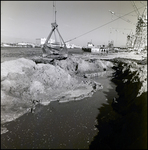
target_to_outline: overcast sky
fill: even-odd
[[[76,39],[69,42],[77,45],[86,46],[88,41],[92,41],[95,45],[104,44],[108,44],[108,41],[114,40],[115,46],[124,46],[126,43],[126,37],[131,31],[135,34],[135,25],[137,21],[137,15],[135,11],[131,1],[56,1],[57,19],[58,28],[65,42],[66,41],[79,37]],[[37,38],[47,38],[51,30],[51,23],[54,22],[53,1],[1,1],[1,42],[31,42],[35,43]],[[142,8],[138,10],[141,14],[144,10],[144,5],[147,5],[147,1],[135,1],[137,8]],[[124,15],[130,13],[123,18],[118,18],[116,15]],[[115,15],[112,15],[109,10],[114,11]],[[94,30],[91,32],[88,31]],[[87,34],[84,33],[90,32]]]

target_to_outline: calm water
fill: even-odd
[[[18,58],[23,58],[21,57],[28,58],[35,56],[42,56],[42,49],[40,48],[27,48],[11,47],[2,47],[1,50],[1,62],[7,61],[8,60],[12,60]],[[68,49],[68,53],[71,54],[81,54],[84,52],[80,49],[76,49],[77,48],[73,49]]]
[[[52,102],[47,106],[37,105],[35,113],[28,113],[19,118],[14,121],[4,124],[3,127],[5,127],[10,131],[1,135],[1,148],[15,148],[19,149],[24,148],[40,148],[63,149],[88,149],[95,136],[98,132],[97,128],[94,126],[98,123],[96,118],[100,112],[99,109],[99,108],[103,107],[103,104],[108,104],[106,99],[111,100],[118,95],[115,90],[115,86],[110,80],[110,78],[97,78],[97,77],[93,79],[99,82],[103,85],[103,89],[98,91],[90,98],[86,98],[82,100],[65,103]],[[33,55],[42,55],[41,49],[37,48],[12,48],[6,49],[2,49],[1,57],[6,60],[23,57],[29,57]],[[103,109],[105,110],[100,113],[105,114],[107,110]],[[77,50],[77,53],[81,54],[81,51]]]
[[[99,82],[103,84],[104,88],[102,90],[98,91],[90,98],[86,98],[82,100],[78,101],[65,103],[51,102],[48,106],[44,106],[38,105],[34,113],[28,113],[24,115],[16,120],[11,122],[4,125],[9,131],[1,136],[1,148],[41,148],[47,148],[58,149],[62,148],[84,149],[82,148],[88,149],[90,144],[94,137],[99,131],[94,127],[97,123],[96,117],[99,113],[99,109],[103,104],[107,104],[106,98],[113,99],[114,96],[116,96],[115,85],[109,81],[110,80],[106,78],[98,79],[96,78]]]

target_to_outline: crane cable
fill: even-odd
[[[54,2],[53,0],[53,19],[55,22],[56,24],[56,15],[57,11],[56,10],[56,1]]]
[[[56,1],[54,2],[53,0],[53,18],[55,19],[53,19],[56,24],[56,11],[57,13],[56,8]],[[55,43],[57,43],[57,39],[55,29],[54,31]]]
[[[122,20],[122,16],[123,17],[130,14],[131,12],[132,14],[135,10],[132,11],[124,15],[113,20],[98,27],[87,32],[76,37],[65,42],[66,43],[74,40],[89,33],[98,29],[111,23],[121,18]],[[140,9],[144,7],[143,5],[142,7],[136,9]]]
[[[140,14],[136,5],[134,1],[131,1],[132,4],[137,15],[140,16]]]
[[[111,11],[110,10],[111,14],[112,14],[117,17],[121,17],[122,21],[123,20],[136,26],[136,24],[131,22],[130,20],[123,18],[123,16],[117,15],[115,14],[117,13],[115,13]]]

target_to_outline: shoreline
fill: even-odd
[[[63,61],[57,61],[55,65],[47,64],[36,64],[31,60],[26,59],[22,58],[2,63],[2,74],[1,78],[2,92],[2,96],[1,109],[2,107],[1,125],[7,122],[9,122],[16,119],[29,111],[34,112],[35,108],[38,103],[45,105],[48,105],[52,101],[59,101],[60,103],[65,102],[72,101],[76,101],[84,99],[86,97],[91,97],[98,90],[103,88],[100,83],[94,82],[91,78],[83,77],[86,70],[85,66],[86,64],[87,68],[91,74],[91,66],[95,65],[82,59],[83,64],[79,65],[80,67],[75,72],[75,67],[78,65],[74,65],[70,67],[66,64],[71,65],[70,61],[74,63],[78,59],[66,59],[70,63],[66,63]],[[46,83],[53,84],[53,88],[57,89],[61,83],[61,89],[54,91],[54,89],[46,88],[50,86],[46,86]],[[45,77],[40,75],[41,70],[43,72],[47,71],[46,75],[44,72]],[[58,80],[63,76],[64,81]],[[45,93],[51,93],[50,96],[44,94]],[[1,134],[6,130],[2,128]],[[52,82],[52,78],[49,78],[50,76],[54,78]],[[65,81],[65,87],[62,86]],[[9,70],[8,70],[6,66],[9,66]],[[68,66],[70,69],[66,70]],[[63,66],[64,63],[67,66]],[[27,101],[30,99],[32,101]],[[53,74],[52,72],[53,69]]]
[[[97,134],[97,130],[95,126],[97,122],[96,121],[96,117],[99,113],[98,110],[102,105],[107,103],[106,95],[109,91],[109,97],[112,97],[116,95],[115,89],[115,85],[111,83],[110,78],[104,77],[99,78],[94,76],[95,81],[101,82],[104,88],[101,90],[95,92],[92,97],[88,97],[78,101],[70,101],[66,103],[59,103],[58,101],[54,101],[47,105],[46,106],[38,105],[34,113],[28,113],[12,122],[4,124],[7,129],[10,131],[2,135],[2,144],[3,142],[2,148],[18,148],[16,149],[27,148],[25,149],[31,148],[31,144],[36,143],[34,148],[47,148],[68,149],[72,148],[77,149],[88,149],[90,144],[93,139],[93,137]],[[38,138],[34,138],[29,136],[29,139],[33,139],[28,141],[28,135],[33,135],[31,134],[36,134]],[[7,140],[8,135],[12,140]],[[46,141],[46,143],[42,144],[42,141]],[[17,145],[13,144],[17,141]],[[23,138],[23,141],[19,140]]]
[[[84,82],[91,84],[92,88],[94,85],[90,82],[92,81],[91,78],[97,76],[95,77],[99,76],[102,77],[107,73],[106,70],[104,71],[103,72],[104,67],[102,67],[102,73],[98,72],[101,70],[95,71],[93,69],[92,74],[87,72],[86,73],[84,69],[81,65],[81,70],[77,71],[77,69],[75,72],[75,67],[78,65],[74,65],[72,69],[69,70],[70,67],[68,66],[64,66],[63,63],[67,64],[63,61],[61,65],[61,63],[57,61],[56,63],[55,61],[55,65],[57,65],[61,67],[63,69],[69,74],[73,76],[71,77],[76,77],[77,75],[77,78],[80,82],[83,76]],[[133,68],[134,67],[137,67],[135,63],[140,64],[142,65],[146,65],[147,63],[146,64],[146,59],[142,60],[138,59],[140,60],[135,60],[123,58],[117,58],[113,59],[109,59],[111,60],[106,59],[102,60],[105,62],[106,61],[114,62],[114,69],[116,65],[121,63],[121,64],[125,62],[133,65],[133,67],[130,67],[132,68],[130,69],[134,71]],[[76,90],[76,93],[78,93],[83,96],[81,98],[81,95],[78,99],[78,100],[82,100],[85,96],[81,93],[81,91]],[[69,97],[64,97],[66,98],[60,101],[59,99],[59,103],[68,102],[67,99]],[[71,95],[72,97],[73,91],[72,89],[71,94],[70,93],[70,89],[68,93],[66,90],[65,95],[69,96]],[[115,104],[113,105],[116,105],[116,101],[118,104],[118,99],[115,99]],[[7,130],[6,129],[2,129],[6,134]],[[94,57],[90,59],[91,61],[95,59]],[[95,88],[93,93],[90,94],[93,94],[94,94],[95,90],[97,91]],[[113,108],[117,110],[118,107],[115,107]],[[89,60],[89,59],[85,57],[85,60]],[[110,73],[109,71],[107,75],[110,75],[111,71]],[[138,69],[141,71],[144,69]],[[126,83],[126,80],[124,80],[124,83]],[[88,93],[87,97],[89,97],[89,95]],[[144,90],[145,90],[145,88],[141,89]],[[74,100],[75,100],[75,98],[71,99]],[[61,97],[63,97],[64,98],[62,94]],[[107,114],[106,118],[108,116]],[[133,62],[134,62],[134,63],[130,63]],[[124,72],[126,69],[125,67],[125,69]],[[117,85],[118,87],[118,82]],[[102,84],[97,84],[100,85]],[[2,135],[2,130],[1,133]],[[123,70],[122,68],[121,70]],[[89,79],[89,83],[88,81]],[[144,84],[143,85],[144,87]],[[90,95],[91,96],[93,95]]]
[[[89,147],[90,149],[94,147],[103,148],[104,148],[106,144],[106,148],[111,148],[128,147],[132,148],[133,147],[139,146],[140,149],[141,147],[137,144],[142,142],[142,140],[138,141],[135,144],[136,137],[139,136],[143,139],[143,142],[145,142],[145,136],[144,134],[139,132],[138,128],[144,128],[141,130],[146,131],[145,128],[144,119],[146,116],[145,110],[146,110],[145,106],[146,106],[144,101],[141,100],[146,96],[144,85],[145,86],[146,86],[144,82],[146,81],[145,79],[146,71],[144,74],[143,72],[146,68],[147,64],[145,60],[140,60],[136,61],[123,58],[116,58],[109,61],[114,62],[113,69],[115,69],[115,71],[112,77],[109,73],[111,79],[116,83],[116,89],[118,93],[118,97],[114,97],[111,101],[110,97],[109,99],[103,99],[109,104],[103,104],[102,107],[99,107],[99,113],[97,118],[98,122],[95,126],[96,126],[95,130],[98,129],[99,130],[98,134],[94,137],[94,140],[90,141],[90,145]],[[92,76],[90,75],[89,77],[83,76],[87,73],[85,72],[73,72],[72,70],[68,70],[66,71],[70,73],[74,73],[73,76],[77,75],[77,76],[80,82],[82,76],[84,78],[86,83],[93,78],[98,78],[96,74],[93,70]],[[136,96],[138,96],[134,102],[134,99],[133,99],[130,107],[127,107],[127,103],[121,103],[124,102],[122,92],[126,94],[126,93],[129,93],[129,96],[128,100],[130,100],[132,95],[134,95],[132,93],[136,94]],[[132,91],[135,87],[135,85],[139,85],[135,82],[137,81],[137,76],[141,77],[138,81],[142,82],[141,87],[141,92],[138,88],[138,93],[136,92],[132,92]],[[122,88],[120,90],[121,84],[123,87],[127,84],[130,84],[130,86],[134,86],[134,88],[131,87],[129,92],[128,92],[128,88]],[[72,104],[72,103],[66,103],[69,101],[60,101],[63,102],[67,102],[63,104],[57,101],[56,103],[61,104],[61,106]],[[40,110],[36,109],[34,115],[40,114]],[[123,139],[127,138],[129,140],[126,140],[124,147],[122,137]],[[65,69],[68,66],[63,66],[58,62],[61,67]],[[6,132],[6,136],[8,131],[6,128],[5,128],[3,128],[4,132]],[[140,112],[138,112],[142,109],[140,107],[144,107],[144,111]],[[95,96],[95,94],[99,93],[99,90],[92,95]],[[100,74],[100,78],[101,78],[105,77],[104,74],[102,77]],[[124,75],[129,75],[128,80],[126,79],[128,78]],[[141,123],[139,123],[138,119],[141,119]],[[143,145],[144,149],[146,147],[145,143]],[[46,107],[50,107],[50,103],[48,106],[43,106]],[[131,128],[133,129],[129,128],[128,129],[129,123]],[[80,102],[84,100],[80,98]],[[133,104],[137,104],[136,108]],[[136,133],[135,137],[134,138],[133,134]],[[89,99],[89,97],[85,98],[83,99]],[[103,144],[103,145],[100,143],[106,143],[105,145]],[[127,70],[131,72],[127,73]],[[55,104],[53,102],[51,106]],[[107,134],[103,133],[107,131]],[[113,137],[114,133],[115,131],[115,137],[114,135]],[[115,142],[119,144],[114,144]],[[106,91],[109,88],[107,87]],[[144,103],[145,104],[141,104],[139,103]],[[95,144],[97,141],[97,145]],[[17,120],[16,121],[20,119],[15,119]],[[104,81],[101,82],[104,83]],[[29,115],[31,115],[30,112]],[[144,67],[145,69],[142,68]],[[137,72],[138,69],[138,74]],[[117,78],[120,77],[119,79]],[[123,133],[121,132],[124,131]],[[106,138],[107,135],[107,140]],[[119,147],[117,146],[120,145]]]
[[[147,69],[142,65],[148,65],[142,61],[138,61],[139,65],[136,65],[136,63],[129,63],[128,60],[118,58],[118,59],[111,60],[115,63],[114,67],[115,71],[112,81],[117,85],[116,89],[118,96],[111,100],[110,100],[108,105],[104,105],[103,107],[98,110],[102,111],[108,109],[107,114],[99,114],[97,117],[98,125],[96,126],[99,131],[97,135],[94,137],[94,141],[90,144],[89,149],[95,149],[93,148],[101,149],[99,148],[106,149],[122,149],[122,148],[126,149],[130,148],[131,149],[136,148],[140,149],[147,148],[147,92],[147,85],[143,84],[147,79],[146,75]]]

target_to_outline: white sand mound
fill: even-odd
[[[24,58],[20,58],[20,59],[8,61],[6,61],[2,63],[1,64],[1,82],[8,74],[9,73],[15,73],[24,74],[24,70],[22,69],[28,68],[32,69],[35,65],[35,62],[31,61],[28,61],[28,60]]]
[[[60,60],[60,61],[58,60],[54,63],[70,73],[79,72],[79,73],[90,72],[95,72],[104,71],[104,69],[107,69],[113,67],[113,63],[108,61],[99,60],[95,59],[97,60],[92,60],[91,62],[91,60],[86,58],[84,59],[73,57],[69,57],[68,59],[64,60]]]
[[[2,63],[2,77],[3,79],[1,83],[2,89],[4,91],[14,96],[14,97],[18,97],[23,100],[28,100],[35,99],[33,100],[45,99],[51,101],[48,99],[53,97],[50,97],[60,91],[66,90],[72,86],[70,85],[74,85],[78,84],[77,80],[73,78],[66,72],[58,66],[54,66],[49,64],[38,64],[36,65],[32,60],[28,60],[23,58],[21,59],[16,60],[12,61],[9,61]],[[11,64],[12,69],[8,69],[7,71],[7,67]],[[2,98],[2,102],[4,101]]]
[[[9,120],[11,120],[11,118],[17,118],[22,112],[26,112],[29,107],[31,107],[32,103],[33,100],[38,101],[42,104],[47,104],[54,100],[59,100],[63,97],[65,97],[65,102],[68,98],[68,100],[74,100],[73,97],[78,98],[76,97],[82,98],[88,96],[94,91],[93,87],[93,83],[87,82],[83,82],[73,77],[66,71],[60,67],[58,65],[54,66],[50,64],[36,64],[31,60],[26,59],[24,58],[20,58],[20,59],[9,61],[4,62],[1,64],[2,68],[1,73],[1,89],[2,95],[1,99],[2,117],[3,122],[5,122]],[[85,68],[81,67],[79,67],[83,70],[85,70]]]

